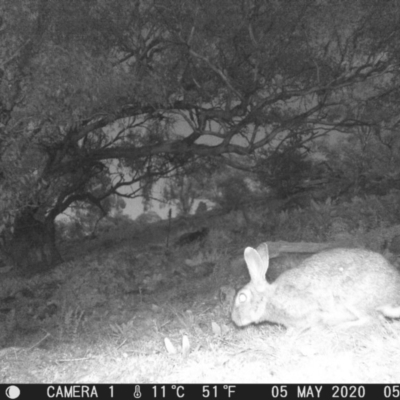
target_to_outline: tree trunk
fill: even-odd
[[[22,273],[32,273],[45,271],[50,269],[56,265],[63,262],[55,244],[55,224],[53,219],[41,221],[35,217],[36,210],[28,208],[21,212],[15,220],[13,236],[8,246],[8,252],[12,260],[15,267]]]

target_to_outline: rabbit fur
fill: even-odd
[[[400,274],[383,256],[378,253],[362,249],[353,249],[339,248],[320,252],[306,259],[295,268],[286,271],[272,283],[267,283],[266,274],[269,264],[268,244],[264,243],[256,249],[247,246],[243,254],[251,277],[251,281],[236,294],[231,316],[236,325],[240,326],[267,321],[284,325],[289,328],[307,328],[318,325],[332,326],[362,324],[372,317],[382,315],[391,318],[400,318]]]

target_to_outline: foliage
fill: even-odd
[[[325,164],[328,168],[325,175],[325,186],[324,191],[331,197],[345,197],[350,200],[352,196],[372,195],[384,195],[395,189],[399,190],[400,164],[400,142],[396,131],[379,132],[370,127],[356,129],[353,135],[343,137],[336,142],[331,144],[323,143],[316,148],[325,159]]]
[[[302,148],[301,139],[297,138],[293,138],[289,143],[285,143],[282,147],[275,150],[267,150],[263,151],[257,165],[257,177],[262,186],[273,190],[276,196],[282,198],[286,198],[295,194],[300,191],[304,190],[305,181],[313,177],[313,173],[314,163],[310,158],[306,149]]]
[[[150,212],[143,213],[136,218],[135,222],[136,222],[142,225],[146,225],[151,223],[155,223],[161,221],[161,218],[156,212],[152,211],[148,211]]]
[[[189,215],[192,210],[195,200],[200,199],[207,199],[212,200],[216,188],[215,177],[222,168],[215,160],[209,159],[195,161],[184,166],[167,178],[164,185],[162,198],[165,203],[176,205],[178,214],[184,216]]]
[[[102,202],[112,194],[130,198],[141,195],[151,198],[152,187],[159,178],[200,159],[216,158],[226,164],[248,170],[255,167],[261,152],[277,162],[276,166],[266,161],[267,178],[285,195],[293,191],[293,176],[298,169],[307,170],[300,149],[326,133],[342,131],[352,135],[357,126],[371,127],[383,137],[390,130],[396,131],[399,94],[398,61],[400,52],[399,9],[395,1],[379,2],[375,0],[335,2],[331,1],[285,0],[270,2],[239,0],[158,0],[148,3],[126,0],[117,1],[101,0],[61,2],[57,0],[6,0],[1,3],[0,51],[0,228],[4,239],[13,235],[13,230],[27,214],[50,229],[56,217],[72,205],[89,203],[100,208]],[[194,193],[182,196],[182,212],[188,212]],[[273,175],[283,177],[288,186],[279,185],[280,179]]]
[[[218,205],[228,211],[241,209],[250,199],[250,191],[248,186],[243,175],[235,174],[220,180],[218,187],[220,191],[220,195],[215,199]]]
[[[88,213],[87,215],[77,214],[72,217],[58,219],[56,222],[57,237],[58,241],[61,241],[75,239],[92,239],[99,235],[104,234],[116,228],[121,229],[130,229],[134,223],[129,216],[119,213],[117,213],[113,216],[103,216],[105,215],[98,216],[94,213]]]
[[[347,246],[356,245],[367,245],[376,250],[382,250],[383,240],[378,240],[378,236],[385,237],[386,246],[396,234],[388,232],[388,227],[400,225],[400,210],[397,191],[385,196],[377,196],[371,195],[364,198],[354,197],[351,201],[335,203],[329,199],[324,202],[313,202],[311,206],[305,209],[295,209],[283,211],[271,210],[265,210],[262,219],[264,223],[261,228],[268,236],[268,240],[304,241],[315,242],[341,241],[346,240],[343,244]]]

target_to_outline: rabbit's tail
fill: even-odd
[[[400,318],[400,306],[395,307],[390,305],[386,305],[384,306],[378,307],[377,310],[382,313],[385,317],[393,319],[397,319]]]

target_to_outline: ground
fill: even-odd
[[[45,274],[21,278],[10,272],[1,275],[1,316],[0,382],[5,383],[105,383],[300,383],[396,383],[400,374],[398,359],[400,352],[400,321],[377,320],[368,325],[344,330],[318,328],[299,332],[268,324],[238,328],[229,319],[233,292],[248,280],[246,268],[238,259],[246,244],[233,243],[224,231],[212,225],[208,236],[200,241],[179,246],[179,236],[197,228],[174,226],[171,232],[165,220],[147,226],[117,227],[93,240],[84,242],[71,241],[62,245],[64,263]],[[165,241],[170,234],[168,248]]]

